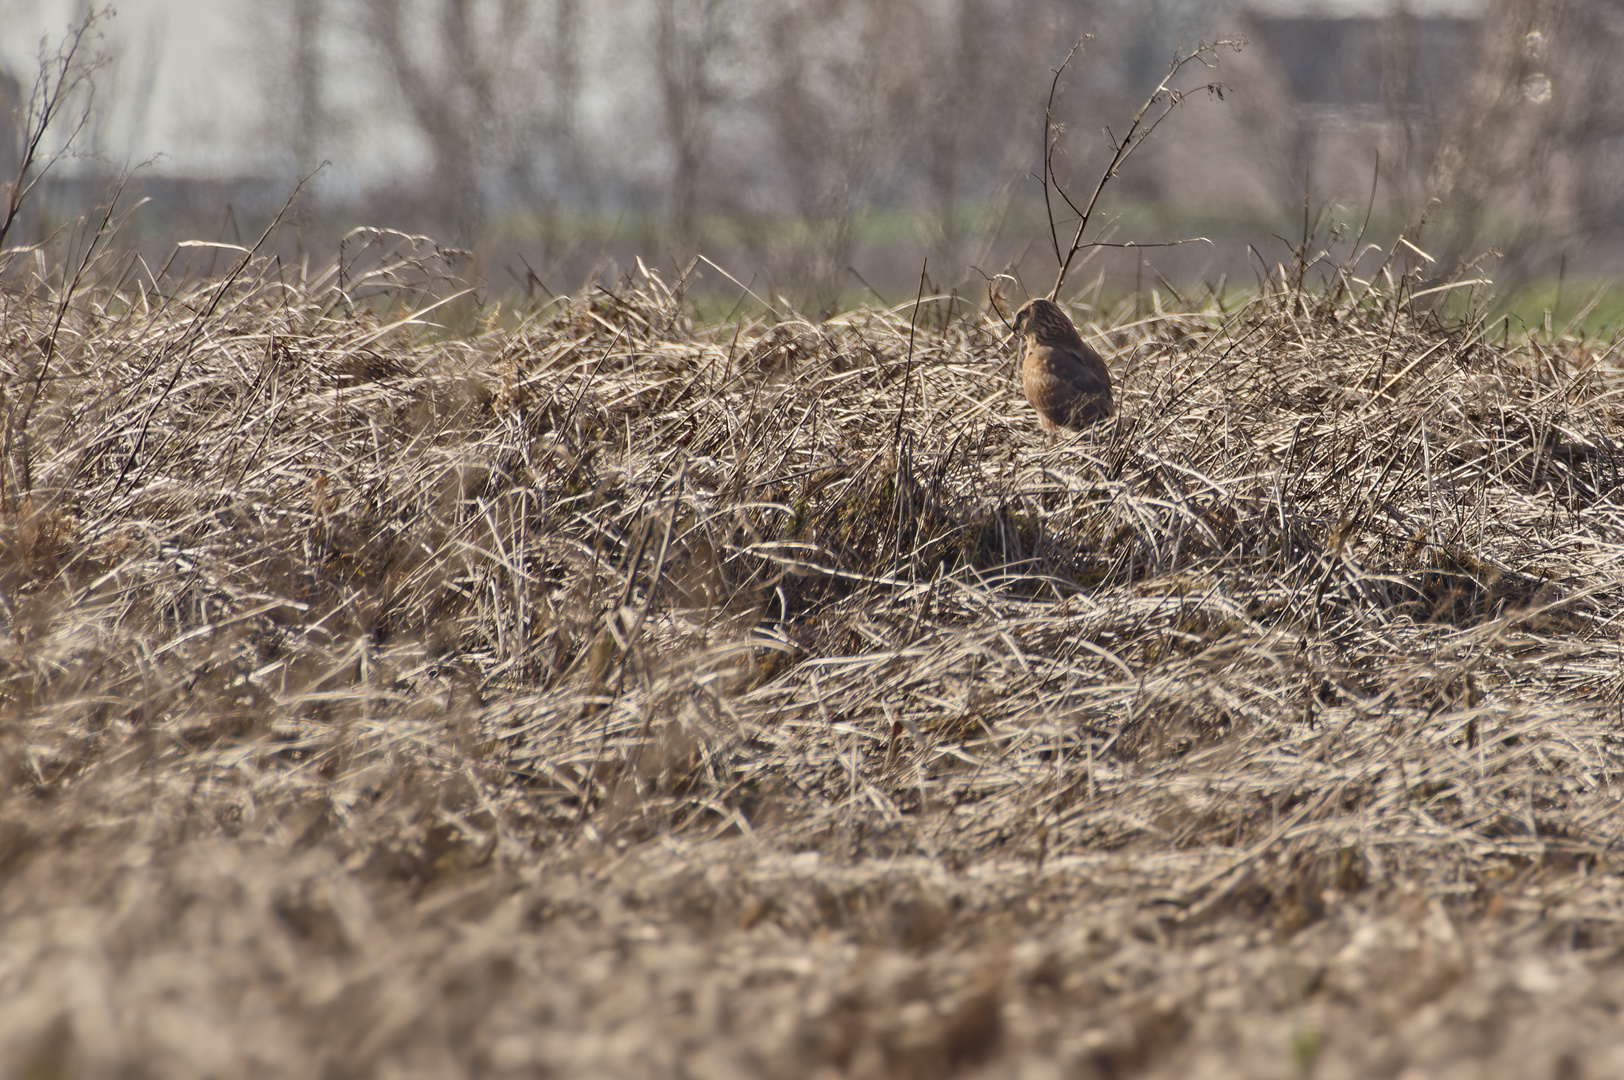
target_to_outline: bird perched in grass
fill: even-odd
[[[1016,313],[1013,332],[1025,342],[1021,367],[1021,381],[1024,395],[1039,415],[1041,426],[1050,433],[1060,428],[1080,430],[1108,416],[1112,408],[1112,385],[1108,368],[1097,352],[1087,345],[1066,313],[1052,300],[1040,298],[1029,301]]]

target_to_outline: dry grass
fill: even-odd
[[[1605,1076],[1624,1068],[1620,792],[1622,374],[1601,345],[1496,340],[1415,314],[1403,281],[1309,293],[1287,283],[1233,311],[1122,313],[1084,326],[1119,376],[1117,426],[1050,443],[1013,387],[1002,326],[965,305],[859,311],[818,325],[793,317],[694,327],[676,290],[652,274],[519,319],[482,313],[463,334],[431,328],[437,257],[404,244],[337,274],[298,276],[271,262],[185,288],[110,276],[67,297],[49,278],[7,291],[0,314],[7,427],[0,591],[0,1071],[26,1077],[451,1076]]]

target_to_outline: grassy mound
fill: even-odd
[[[513,1076],[1370,1075],[1605,1075],[1618,1067],[1621,739],[1621,368],[1604,344],[1500,335],[1426,315],[1404,281],[1274,289],[1237,307],[1076,313],[1119,379],[1115,422],[1059,441],[1043,436],[1010,377],[1014,358],[999,320],[949,298],[811,322],[788,311],[697,326],[679,287],[651,273],[533,312],[476,311],[437,284],[435,254],[406,247],[317,275],[258,260],[186,288],[136,273],[88,286],[41,277],[0,300],[6,426],[0,516],[0,1064],[24,1076]]]

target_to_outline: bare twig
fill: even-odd
[[[1170,84],[1188,64],[1198,63],[1208,68],[1216,67],[1219,49],[1229,48],[1238,51],[1245,45],[1244,39],[1225,39],[1202,44],[1189,54],[1176,53],[1169,63],[1167,73],[1133,116],[1125,134],[1119,139],[1107,129],[1112,155],[1088,199],[1079,207],[1053,174],[1052,163],[1063,130],[1052,120],[1053,101],[1060,76],[1082,45],[1082,40],[1075,44],[1056,72],[1045,114],[1044,189],[1052,239],[1059,268],[1055,282],[1049,294],[1050,299],[1056,299],[1078,251],[1089,245],[1083,241],[1091,216],[1105,187],[1131,155],[1190,94],[1202,91],[1221,99],[1227,88],[1219,82],[1209,82],[1193,88],[1176,88]],[[1077,216],[1077,224],[1065,254],[1061,254],[1052,203],[1048,198],[1051,185]]]
[[[23,119],[21,155],[15,176],[6,186],[0,222],[0,253],[5,249],[6,242],[27,198],[57,163],[72,153],[77,140],[89,121],[93,103],[95,74],[105,63],[105,57],[93,51],[92,44],[99,36],[99,24],[109,15],[106,8],[91,8],[52,51],[43,42],[40,49],[39,64]],[[53,152],[46,149],[46,139],[55,134],[60,148]],[[67,131],[57,132],[65,120]]]

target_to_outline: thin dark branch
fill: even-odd
[[[1058,227],[1053,210],[1051,191],[1059,188],[1054,179],[1053,158],[1058,142],[1059,133],[1053,118],[1053,110],[1061,77],[1079,50],[1091,39],[1093,35],[1085,35],[1076,40],[1060,65],[1053,70],[1053,76],[1045,110],[1045,118],[1043,138],[1043,174],[1041,179],[1050,234],[1057,261],[1063,261],[1060,251]],[[1071,206],[1071,201],[1062,190],[1062,198]]]
[[[1169,64],[1167,73],[1133,116],[1128,131],[1120,140],[1108,132],[1113,153],[1085,206],[1080,208],[1067,197],[1057,180],[1054,186],[1078,214],[1078,223],[1067,253],[1061,257],[1056,243],[1056,251],[1060,266],[1055,283],[1049,294],[1050,299],[1057,298],[1077,253],[1086,246],[1083,239],[1091,217],[1106,186],[1129,157],[1189,95],[1190,91],[1170,86],[1171,81],[1192,61],[1208,67],[1216,66],[1217,49],[1228,47],[1238,51],[1245,44],[1243,39],[1222,39],[1211,44],[1201,43],[1189,56],[1177,51]],[[1226,88],[1222,84],[1211,82],[1198,88],[1221,98]],[[1160,112],[1151,115],[1159,105]]]
[[[1162,242],[1150,242],[1142,243],[1131,241],[1118,243],[1114,242],[1094,241],[1080,245],[1082,249],[1093,248],[1110,248],[1129,249],[1170,247],[1199,242],[1213,244],[1209,237],[1194,237]]]
[[[908,387],[911,378],[918,310],[921,304],[926,281],[926,275],[928,268],[928,258],[922,264],[920,281],[915,303],[910,318],[909,342],[904,374],[901,399],[898,410],[892,444],[899,444],[905,410]]]
[[[4,215],[0,220],[0,250],[4,245],[29,195],[55,164],[70,152],[89,120],[93,101],[95,73],[106,61],[99,53],[84,54],[89,42],[97,36],[97,26],[108,14],[107,9],[93,8],[66,35],[51,56],[41,44],[39,66],[26,110],[21,153],[15,178],[5,188]],[[58,152],[47,154],[43,145],[81,90],[85,91],[81,107]]]

